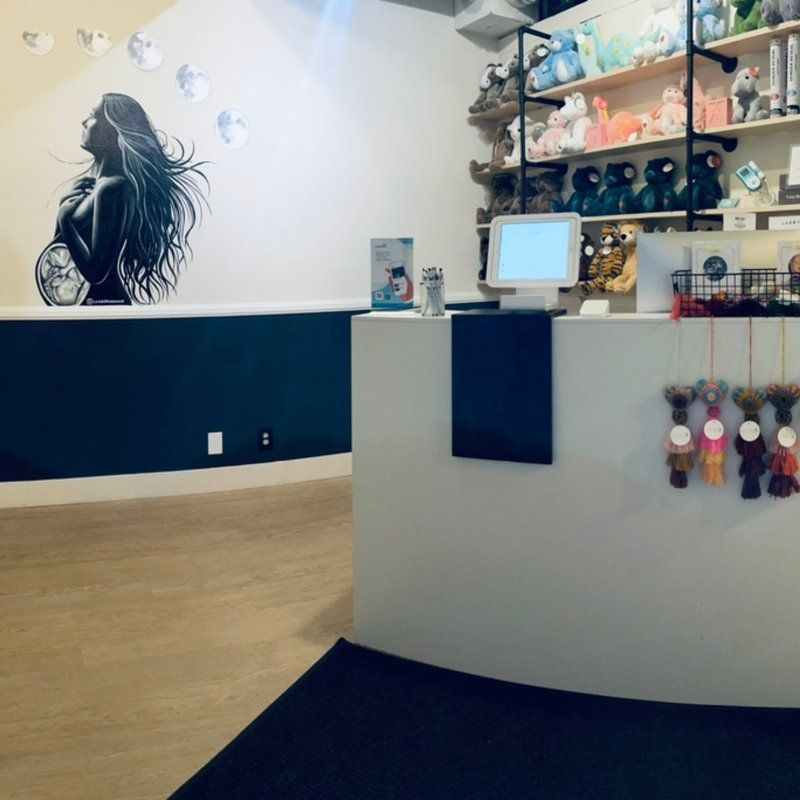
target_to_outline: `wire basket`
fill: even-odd
[[[800,316],[800,273],[780,272],[773,269],[744,269],[740,272],[721,276],[693,273],[689,270],[679,270],[672,273],[674,300],[673,317],[709,317]]]

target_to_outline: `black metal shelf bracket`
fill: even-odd
[[[693,139],[708,142],[719,145],[727,154],[732,152],[738,147],[738,138],[734,137],[727,137],[701,132],[694,132]]]
[[[524,100],[530,103],[537,103],[542,105],[559,106],[563,105],[563,100],[561,100],[550,98],[541,98],[534,96],[529,95],[525,95]]]
[[[725,73],[731,73],[735,71],[738,65],[738,58],[726,56],[711,50],[700,47],[692,43],[690,52],[687,43],[687,54],[693,54],[719,63],[722,67]]]

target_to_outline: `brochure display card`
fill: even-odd
[[[373,309],[389,310],[394,309],[409,309],[413,307],[414,283],[413,278],[413,238],[383,238],[371,240],[371,305]]]

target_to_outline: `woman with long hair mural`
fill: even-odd
[[[171,148],[165,135],[155,130],[140,104],[125,94],[105,93],[83,123],[82,147],[94,158],[89,170],[76,180],[59,205],[55,237],[38,259],[36,273],[40,293],[48,305],[156,304],[174,293],[180,274],[190,255],[189,236],[201,219],[208,182],[201,168],[208,162],[194,162],[194,149],[188,151],[178,139]]]

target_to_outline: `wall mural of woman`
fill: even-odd
[[[209,183],[201,167],[209,162],[194,160],[194,149],[188,150],[181,142],[156,131],[140,104],[125,94],[105,93],[84,121],[81,147],[93,157],[92,165],[74,183],[60,201],[55,236],[36,262],[36,277],[40,293],[48,306],[156,304],[172,295],[191,252],[188,236],[201,221]]]

